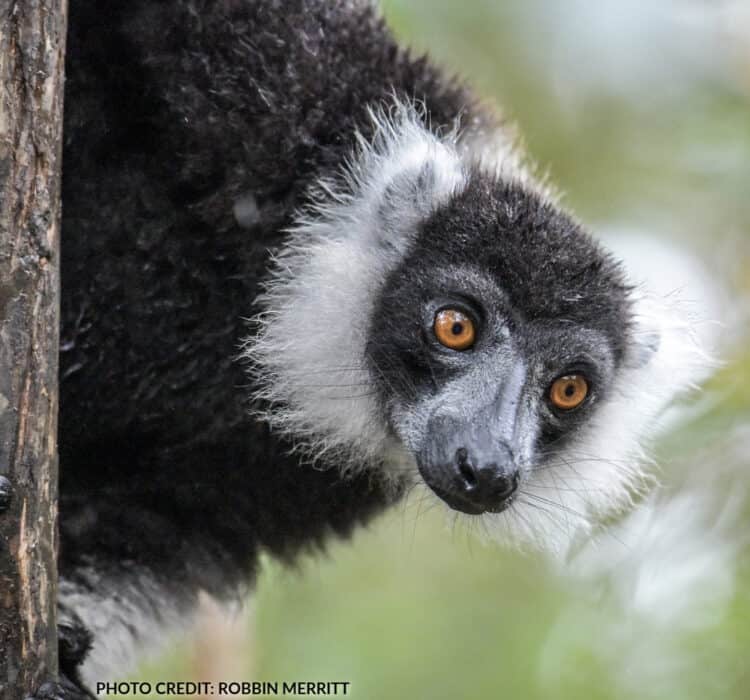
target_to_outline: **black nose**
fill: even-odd
[[[512,466],[512,459],[509,454],[502,464],[493,461],[483,463],[480,457],[472,455],[466,448],[460,448],[455,452],[453,482],[457,504],[466,503],[466,509],[453,505],[466,512],[502,512],[508,505],[519,484],[519,475],[517,469]]]

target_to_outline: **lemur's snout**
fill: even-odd
[[[459,448],[456,452],[454,464],[456,472],[454,482],[461,498],[480,509],[479,512],[500,512],[507,507],[519,484],[519,474],[512,461],[512,455],[506,446],[502,445],[498,452],[502,454],[502,462],[494,461],[483,463],[480,455],[473,455],[465,448]]]
[[[429,432],[431,437],[428,444],[418,457],[419,470],[426,484],[454,510],[476,515],[488,512],[500,513],[509,506],[519,485],[520,478],[512,449],[494,426],[486,425],[480,420],[475,424],[457,423],[445,417],[430,421]]]

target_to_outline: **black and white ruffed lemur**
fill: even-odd
[[[516,147],[510,129],[464,85],[399,46],[367,0],[132,0],[117,2],[70,0],[64,132],[60,378],[60,685],[46,685],[37,697],[86,698],[93,681],[116,679],[160,631],[187,618],[200,592],[227,599],[253,581],[261,551],[286,560],[369,519],[416,484],[506,541],[563,549],[571,525],[583,530],[601,514],[626,502],[642,478],[640,442],[671,395],[686,385],[697,354],[681,327],[629,284],[622,268],[559,204]],[[551,508],[534,506],[555,493],[565,511],[566,528]],[[564,478],[567,490],[549,490]]]

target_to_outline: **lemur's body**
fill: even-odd
[[[332,533],[344,534],[399,496],[401,484],[417,475],[416,467],[377,473],[393,454],[410,452],[424,475],[441,460],[424,434],[449,433],[435,398],[441,380],[454,398],[465,391],[482,398],[487,387],[479,368],[458,376],[454,358],[437,368],[408,334],[381,347],[403,303],[389,317],[389,295],[426,300],[432,287],[452,289],[450,264],[463,271],[459,282],[498,299],[524,329],[512,353],[476,343],[484,363],[529,367],[531,349],[589,335],[602,374],[608,377],[634,357],[629,293],[618,267],[530,181],[494,120],[463,87],[398,47],[368,2],[311,0],[135,0],[117,3],[71,0],[65,106],[62,251],[60,575],[64,673],[75,677],[84,626],[94,634],[83,676],[106,678],[105,656],[125,656],[142,642],[137,618],[182,617],[200,589],[224,597],[251,580],[260,549],[286,558]],[[289,274],[317,280],[322,326],[335,325],[336,300],[325,291],[370,253],[362,270],[383,277],[364,291],[340,284],[343,321],[359,332],[329,341],[294,318],[295,309],[312,312],[290,292]],[[554,422],[524,434],[514,475],[530,469],[532,446],[559,444],[582,427]],[[324,264],[335,254],[336,216],[357,229],[358,196],[377,222],[345,242],[347,252],[326,282]],[[248,324],[273,254],[283,253],[291,240],[299,252],[279,264],[260,328]],[[537,399],[525,400],[518,372],[511,373],[499,411],[536,411]],[[280,415],[276,432],[249,411],[252,394]],[[329,396],[325,378],[338,369],[353,385],[346,396]],[[314,466],[288,451],[298,438],[323,454]],[[483,430],[480,413],[493,401],[489,394],[464,414]],[[297,349],[275,337],[285,326],[301,333]],[[369,294],[360,318],[345,305],[359,294]],[[238,356],[248,337],[253,380]],[[346,166],[355,174],[323,191],[319,183],[337,180]],[[517,332],[511,321],[497,324],[497,338]],[[492,273],[508,285],[502,293],[482,276]],[[318,207],[299,215],[316,187]],[[411,214],[422,217],[408,234],[402,230]],[[616,502],[627,478],[613,476]],[[305,265],[322,257],[316,278]],[[433,475],[427,482],[443,497],[442,487]],[[469,154],[485,146],[484,163]],[[316,245],[299,255],[307,235]],[[459,139],[446,136],[461,120]],[[403,329],[416,323],[404,310]],[[402,106],[416,100],[424,111]]]

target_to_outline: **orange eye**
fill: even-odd
[[[561,377],[554,381],[550,389],[549,397],[553,405],[558,408],[564,410],[570,410],[579,406],[587,396],[589,388],[587,380],[581,375],[573,374]]]
[[[441,344],[451,349],[459,351],[467,349],[473,345],[475,338],[475,327],[471,319],[464,313],[456,309],[446,309],[441,311],[435,316],[434,331],[436,337]]]

